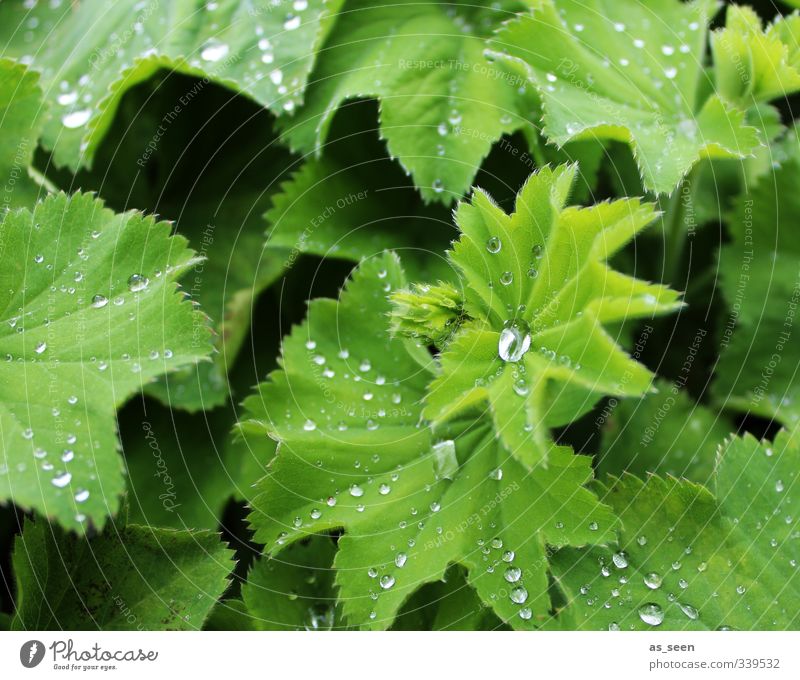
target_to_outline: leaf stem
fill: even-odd
[[[663,284],[673,284],[681,273],[682,260],[687,239],[688,228],[686,223],[687,209],[693,202],[696,185],[698,164],[692,169],[684,178],[670,198],[664,216],[664,222],[665,226]]]

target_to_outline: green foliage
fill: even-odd
[[[95,149],[110,124],[123,93],[151,77],[163,67],[216,82],[241,92],[277,112],[292,111],[303,99],[303,94],[319,45],[328,31],[340,1],[309,0],[301,12],[294,10],[291,0],[240,3],[236,0],[224,0],[210,4],[202,0],[178,3],[167,13],[157,0],[126,0],[110,3],[99,0],[79,2],[37,3],[32,13],[24,3],[13,2],[0,5],[0,37],[8,53],[41,68],[47,99],[53,101],[43,136],[43,145],[55,151],[56,163],[72,167],[91,162]],[[196,91],[188,91],[176,106],[178,112],[188,105]],[[259,64],[259,73],[254,73],[253,64]],[[32,51],[31,45],[42,47]]]
[[[0,59],[0,185],[3,191],[0,201],[0,221],[8,210],[20,206],[30,205],[37,197],[38,188],[29,175],[29,168],[41,126],[42,96],[38,83],[37,75],[19,64],[7,59]]]
[[[500,136],[524,125],[518,113],[517,81],[494,72],[482,59],[487,37],[525,3],[507,0],[483,8],[480,4],[433,2],[421,4],[408,0],[400,2],[353,0],[345,5],[345,10],[324,46],[325,59],[320,62],[300,113],[284,122],[285,136],[293,148],[318,154],[323,151],[332,117],[343,102],[356,97],[374,97],[380,100],[381,136],[386,140],[388,151],[413,178],[426,200],[440,200],[447,203],[466,192],[480,163]]]
[[[650,393],[639,399],[614,400],[606,404],[598,417],[603,425],[602,441],[598,453],[598,474],[620,475],[623,471],[645,477],[648,472],[666,476],[683,477],[702,484],[708,483],[716,462],[716,454],[719,444],[733,429],[732,423],[724,415],[693,401],[679,384],[660,380],[657,384],[658,392]]]
[[[685,3],[675,0],[657,2],[657,21],[653,20],[655,8],[634,0],[580,2],[576,0],[537,0],[532,13],[509,22],[492,42],[493,55],[533,82],[541,95],[545,136],[560,147],[570,140],[598,137],[622,141],[631,146],[646,189],[659,193],[671,193],[691,167],[702,158],[745,157],[758,145],[756,130],[745,125],[744,112],[735,108],[716,93],[704,98],[698,96],[704,76],[702,65],[708,23],[716,3],[711,0],[697,0]]]
[[[651,389],[651,373],[628,357],[601,325],[664,313],[679,308],[678,295],[665,287],[647,283],[612,270],[605,262],[656,217],[652,206],[628,199],[586,208],[565,207],[576,172],[575,166],[560,166],[555,169],[545,168],[531,177],[519,193],[514,213],[507,215],[484,193],[477,190],[470,203],[460,204],[455,216],[463,234],[448,256],[461,275],[467,321],[442,352],[440,372],[426,396],[425,416],[437,426],[488,404],[496,431],[504,446],[527,468],[547,461],[551,445],[547,427],[566,424],[590,409],[602,394],[639,395]]]
[[[709,0],[509,0],[487,3],[436,0],[2,1],[0,11],[0,567],[1,630],[799,630],[798,525],[800,247],[794,233],[800,214],[800,138],[789,98],[800,90],[800,14]]]
[[[611,480],[603,496],[619,516],[623,527],[616,548],[561,552],[553,558],[554,576],[569,597],[569,622],[579,628],[618,630],[654,628],[708,630],[774,630],[795,629],[800,625],[796,603],[800,585],[796,565],[800,557],[793,519],[799,511],[797,470],[800,441],[796,432],[781,432],[772,443],[760,443],[750,435],[725,442],[710,490],[690,482],[653,476],[644,481],[628,476]]]
[[[800,289],[796,260],[800,252],[796,239],[791,237],[791,226],[800,207],[795,189],[800,178],[800,156],[794,130],[783,152],[788,154],[780,166],[762,177],[735,201],[729,219],[732,242],[721,248],[719,265],[721,282],[728,308],[721,334],[722,353],[714,387],[718,400],[732,408],[755,413],[790,424],[800,419],[797,368],[800,353],[794,337]]]
[[[324,536],[313,537],[306,543],[296,543],[276,557],[264,557],[257,562],[250,572],[242,593],[244,606],[249,616],[253,617],[253,627],[258,630],[330,630],[337,624],[331,565],[335,549],[334,541]]]
[[[489,423],[480,418],[455,422],[448,432],[434,432],[420,419],[422,398],[433,367],[426,351],[388,332],[389,293],[406,285],[397,257],[388,254],[363,262],[338,301],[318,300],[311,304],[307,319],[284,343],[280,367],[246,404],[249,419],[280,440],[277,454],[252,501],[251,523],[269,555],[313,533],[343,528],[334,564],[342,611],[349,625],[371,628],[389,628],[398,610],[419,586],[442,577],[449,563],[457,562],[467,568],[471,585],[500,618],[515,627],[531,628],[545,618],[551,605],[547,587],[547,545],[575,545],[605,541],[611,534],[613,519],[583,486],[592,477],[588,460],[563,449],[553,450],[549,467],[530,472],[496,442]]]
[[[232,566],[232,552],[221,544],[217,535],[210,532],[183,532],[131,525],[85,542],[43,521],[27,522],[15,546],[13,560],[16,577],[18,605],[12,627],[17,630],[176,630],[199,629],[214,603],[226,587]]]
[[[790,94],[800,88],[800,50],[797,39],[800,34],[800,15],[794,14],[789,17],[780,17],[764,31],[759,17],[751,8],[734,5],[728,8],[725,28],[713,33],[712,40],[717,91],[727,100],[745,108],[752,103],[767,101]]]
[[[7,214],[3,224],[4,247],[0,272],[0,308],[4,309],[0,337],[0,353],[8,359],[0,364],[0,427],[3,433],[0,466],[0,497],[58,520],[64,526],[83,529],[89,524],[102,529],[107,515],[116,511],[126,484],[115,432],[115,409],[155,377],[205,357],[210,352],[210,334],[205,316],[181,296],[174,281],[178,275],[197,261],[182,237],[170,236],[170,225],[132,212],[116,215],[91,196],[58,194],[38,203],[32,212],[23,208]]]
[[[464,317],[464,302],[458,290],[451,284],[441,282],[436,285],[414,284],[410,290],[396,292],[393,297],[393,308],[391,312],[392,330],[396,333],[409,336],[426,344],[443,346],[458,328]]]

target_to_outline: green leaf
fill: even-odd
[[[565,207],[576,173],[576,165],[545,168],[531,176],[518,195],[515,211],[509,216],[479,189],[468,203],[459,204],[455,218],[463,234],[448,256],[460,275],[464,309],[469,318],[441,354],[441,371],[426,394],[425,416],[438,426],[466,413],[484,409],[487,402],[498,434],[505,447],[527,468],[546,462],[552,445],[547,426],[565,425],[590,409],[601,395],[637,396],[651,389],[651,373],[624,353],[601,324],[663,314],[679,307],[678,294],[665,287],[640,281],[612,270],[605,261],[656,217],[652,206],[631,198],[586,208]]]
[[[301,4],[290,0],[246,2],[223,0],[210,4],[202,0],[175,3],[167,13],[156,0],[124,0],[110,3],[99,0],[85,0],[79,3],[38,3],[32,10],[23,2],[3,2],[0,8],[0,44],[5,43],[4,54],[21,57],[41,71],[47,100],[52,102],[52,114],[45,127],[43,142],[48,149],[54,149],[56,163],[76,168],[79,164],[90,164],[94,150],[111,122],[121,97],[127,90],[164,68],[214,81],[242,93],[278,114],[293,111],[300,102],[319,46],[329,29],[342,0],[310,0]],[[194,93],[189,91],[176,104],[176,114],[190,106]]]
[[[238,631],[255,630],[252,626],[252,618],[247,611],[245,605],[240,599],[233,598],[218,602],[209,615],[204,624],[203,630],[214,631]]]
[[[800,204],[796,189],[800,180],[800,154],[795,142],[783,164],[761,178],[736,200],[728,220],[733,242],[722,247],[719,262],[722,294],[730,307],[720,330],[721,354],[713,388],[716,399],[728,407],[779,420],[788,425],[800,419],[800,384],[796,369],[800,359],[800,347],[793,337],[800,293],[799,245],[793,235],[795,220]]]
[[[528,471],[498,445],[486,421],[454,423],[451,432],[434,434],[421,418],[421,403],[430,375],[429,353],[388,332],[389,293],[406,285],[397,257],[387,254],[364,261],[338,300],[316,300],[310,304],[307,320],[284,341],[280,366],[246,403],[249,424],[279,439],[278,453],[252,499],[250,521],[268,556],[313,533],[344,529],[334,563],[342,610],[348,625],[379,629],[389,628],[403,603],[423,584],[441,579],[450,564],[459,563],[468,570],[470,584],[501,619],[520,629],[538,626],[550,610],[546,570],[550,546],[606,541],[614,524],[613,518],[583,486],[592,478],[589,460],[562,448],[554,450],[549,468]]]
[[[554,556],[554,576],[569,598],[568,621],[580,629],[619,629],[716,630],[727,628],[742,630],[797,630],[800,625],[797,602],[800,591],[797,562],[800,558],[797,530],[800,513],[800,483],[797,472],[800,461],[799,434],[782,431],[772,444],[759,442],[750,435],[729,440],[722,448],[714,480],[714,493],[690,482],[652,476],[645,483],[629,475],[612,482],[604,496],[620,517],[622,528],[616,553],[612,549],[566,550]]]
[[[50,173],[63,189],[78,186],[96,191],[113,209],[124,210],[132,207],[176,221],[176,229],[204,259],[188,269],[179,281],[214,322],[215,350],[211,361],[190,365],[146,387],[146,392],[173,408],[195,412],[221,406],[232,396],[228,376],[250,329],[251,315],[259,295],[282,274],[290,253],[280,247],[263,252],[264,226],[262,215],[292,158],[275,136],[274,115],[223,88],[179,74],[164,72],[127,92],[112,125],[96,152],[92,169],[74,175]],[[174,103],[192,91],[192,116],[173,118]]]
[[[718,445],[734,428],[729,419],[707,407],[692,400],[679,384],[660,380],[656,384],[659,391],[637,399],[611,400],[605,406],[594,422],[604,426],[597,467],[598,474],[618,475],[627,472],[643,477],[648,473],[681,477],[703,484],[709,482],[715,465]]]
[[[0,58],[0,190],[0,220],[7,210],[18,207],[31,207],[39,194],[39,188],[29,174],[29,168],[42,125],[43,112],[42,93],[38,83],[38,75],[13,61]]]
[[[335,552],[335,545],[331,538],[324,536],[314,536],[307,542],[294,544],[276,556],[266,556],[257,561],[248,575],[248,579],[242,590],[242,598],[256,630],[328,630],[342,625],[336,619],[336,598],[333,586],[333,573],[331,566]]]
[[[234,487],[234,498],[250,502],[257,482],[266,474],[266,467],[276,454],[277,444],[274,440],[264,436],[264,432],[262,427],[251,422],[236,423],[233,433],[229,436],[224,456],[227,461],[228,474],[232,476]]]
[[[409,202],[408,191],[397,191],[398,183],[390,180],[394,173],[383,163],[370,163],[368,168],[342,165],[327,157],[306,162],[290,179],[281,185],[281,191],[274,196],[272,206],[265,216],[269,224],[267,253],[291,251],[286,260],[291,265],[299,254],[356,261],[391,247],[402,253],[410,269],[428,280],[434,271],[440,276],[448,273],[440,259],[428,255],[435,249],[437,238],[430,228],[442,218],[425,207],[415,214],[408,211]],[[444,249],[446,233],[442,232],[440,240]]]
[[[800,47],[797,42],[800,35],[800,15],[795,13],[788,17],[778,17],[764,32],[761,20],[751,7],[732,5],[727,8],[725,28],[713,32],[711,41],[714,58],[714,72],[717,90],[722,97],[742,108],[748,108],[756,103],[787,96],[800,88]]]
[[[654,5],[633,0],[617,0],[612,3],[601,0],[536,0],[532,12],[506,24],[491,43],[491,56],[508,64],[537,87],[542,98],[544,136],[560,147],[572,140],[599,138],[619,140],[631,146],[646,188],[658,193],[671,193],[694,164],[702,158],[746,157],[759,145],[756,130],[745,125],[744,114],[713,94],[704,100],[697,95],[704,73],[702,66],[706,45],[707,24],[716,4],[711,0],[682,3],[677,0],[660,0]]]
[[[425,205],[417,189],[401,168],[387,153],[386,146],[374,128],[377,109],[373,102],[350,102],[328,131],[324,157],[308,159],[274,194],[271,207],[265,216],[269,225],[267,254],[291,250],[287,260],[291,265],[301,253],[328,259],[344,259],[356,262],[390,247],[402,255],[406,269],[422,280],[432,281],[452,275],[439,253],[447,247],[447,230],[438,227],[449,222],[448,210],[441,205]]]
[[[8,359],[0,364],[0,497],[27,509],[32,508],[70,528],[102,527],[108,514],[116,512],[124,486],[123,463],[116,451],[115,409],[153,378],[204,357],[210,351],[210,334],[205,317],[177,292],[175,278],[197,261],[181,237],[170,237],[170,225],[132,212],[116,215],[88,194],[58,195],[38,204],[32,212],[22,209],[9,213],[0,227],[5,245],[0,268],[0,354]]]
[[[450,202],[467,191],[483,158],[501,135],[519,128],[524,123],[517,114],[517,90],[523,82],[486,63],[483,54],[487,36],[523,4],[507,0],[489,7],[462,3],[354,0],[348,3],[324,47],[324,58],[320,60],[307,91],[306,102],[294,118],[283,120],[286,138],[294,149],[322,154],[334,114],[345,101],[372,96],[380,100],[380,126],[390,154],[397,158],[427,201]]]
[[[25,521],[23,533],[15,541],[13,565],[17,586],[17,610],[12,626],[18,630],[200,630],[205,618],[228,584],[233,554],[215,533],[174,531],[133,525],[116,529],[89,540],[77,537],[43,521]]]
[[[507,630],[508,626],[504,625],[487,605],[480,600],[476,591],[469,585],[466,572],[462,567],[452,566],[446,573],[442,580],[425,586],[416,592],[405,604],[391,630]]]

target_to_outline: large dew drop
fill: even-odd
[[[201,52],[201,57],[204,61],[211,62],[216,62],[228,55],[229,51],[229,47],[227,44],[214,41],[209,41],[203,48]]]
[[[85,109],[87,110],[81,110],[69,113],[62,117],[62,124],[69,129],[73,129],[81,127],[87,123],[91,116],[91,110]]]
[[[73,476],[68,472],[64,472],[51,479],[52,485],[58,488],[65,488],[70,482]]]
[[[142,275],[137,273],[130,276],[128,280],[128,287],[131,292],[138,292],[142,291],[148,287],[149,283],[149,279]]]
[[[499,356],[503,361],[517,363],[527,353],[530,348],[531,342],[530,327],[523,321],[516,321],[508,323],[501,333],[498,344],[498,352]]]
[[[664,619],[664,612],[660,605],[653,603],[646,603],[639,608],[638,613],[641,620],[645,623],[651,626],[660,626]]]

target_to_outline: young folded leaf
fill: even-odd
[[[66,527],[83,530],[90,524],[101,529],[107,516],[115,512],[126,483],[116,433],[115,409],[157,376],[206,357],[212,348],[207,318],[177,291],[176,277],[198,261],[181,236],[170,237],[170,225],[133,212],[116,215],[90,195],[78,193],[70,197],[58,193],[37,204],[33,212],[23,209],[9,212],[0,228],[4,247],[0,252],[0,354],[7,360],[0,362],[0,499],[37,511]]]
[[[470,201],[459,205],[455,218],[463,233],[448,256],[460,274],[467,320],[441,353],[441,370],[426,394],[424,415],[437,426],[488,407],[503,445],[528,469],[547,462],[552,445],[547,427],[567,424],[591,408],[601,395],[636,396],[651,390],[652,374],[626,355],[601,324],[650,317],[677,309],[681,304],[677,293],[663,286],[650,284],[612,270],[605,261],[656,218],[654,207],[631,198],[586,208],[565,207],[578,169],[574,164],[555,168],[545,168],[531,176],[518,195],[514,214],[508,215],[479,189]]]
[[[647,630],[659,627],[669,630],[797,630],[800,626],[800,611],[796,605],[800,596],[800,544],[797,539],[797,518],[800,514],[800,482],[797,472],[800,461],[800,436],[782,430],[773,443],[759,442],[750,435],[729,440],[721,447],[712,492],[692,482],[653,476],[644,481],[628,475],[612,482],[604,496],[619,515],[622,526],[617,549],[564,550],[554,557],[554,575],[571,602],[564,613],[568,626],[596,630]]]
[[[393,331],[421,341],[426,344],[443,345],[458,328],[464,313],[463,306],[464,302],[459,291],[449,283],[441,282],[437,285],[413,284],[410,290],[396,292],[392,297],[393,307],[391,314]]]
[[[616,0],[612,3],[599,0],[535,0],[533,12],[507,23],[491,43],[491,56],[505,62],[536,85],[542,98],[544,135],[560,147],[571,140],[597,137],[619,140],[632,146],[646,190],[670,194],[697,161],[703,158],[746,157],[760,143],[755,129],[746,125],[744,112],[736,109],[716,95],[700,97],[708,22],[716,7],[715,0],[697,0],[685,3],[678,0],[661,0],[655,8],[638,0]]]
[[[592,478],[590,460],[563,448],[553,452],[549,469],[527,470],[497,444],[488,419],[463,420],[436,437],[421,417],[421,403],[430,377],[428,352],[389,332],[389,293],[406,285],[397,257],[390,253],[363,262],[338,300],[316,300],[310,304],[307,321],[284,340],[281,365],[246,403],[250,424],[280,440],[278,453],[252,499],[250,521],[269,555],[313,533],[343,528],[334,564],[340,602],[347,624],[365,628],[388,629],[402,605],[421,585],[441,579],[452,562],[465,566],[480,598],[515,629],[539,627],[552,607],[548,593],[547,558],[552,546],[604,543],[612,534],[614,519],[584,486]]]

